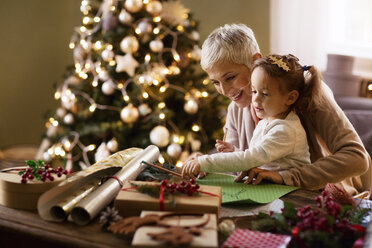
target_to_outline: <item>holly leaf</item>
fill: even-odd
[[[37,165],[35,161],[31,160],[26,160],[26,164],[32,169],[36,169],[37,167]]]
[[[284,214],[283,212],[284,217],[288,218],[289,219],[294,221],[298,221],[297,212],[296,207],[295,209],[294,204],[288,202],[284,202]]]
[[[40,159],[37,161],[40,166],[44,167],[45,166],[45,162],[42,160]]]
[[[38,174],[34,174],[34,179],[37,180],[41,181],[41,176]]]

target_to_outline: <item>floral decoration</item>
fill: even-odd
[[[256,230],[281,234],[292,235],[292,240],[289,246],[296,247],[315,247],[319,248],[324,247],[362,247],[365,232],[365,228],[361,225],[366,215],[370,212],[370,208],[363,208],[359,206],[345,205],[341,205],[332,198],[332,194],[325,189],[320,195],[316,197],[316,207],[308,205],[300,208],[295,208],[293,204],[285,202],[281,213],[269,213],[271,214],[260,213],[257,220],[252,223],[252,228]]]

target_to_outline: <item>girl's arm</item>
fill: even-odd
[[[210,155],[206,155],[198,157],[198,161],[200,165],[200,170],[207,172],[237,172],[249,170],[249,169],[263,165],[283,157],[289,154],[293,151],[295,142],[295,136],[296,134],[294,128],[283,122],[277,122],[266,135],[262,137],[262,141],[259,145],[252,146],[244,151],[225,153],[219,153]]]

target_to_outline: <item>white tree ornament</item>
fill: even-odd
[[[105,142],[102,142],[100,146],[98,147],[96,152],[95,155],[95,160],[96,162],[100,161],[104,159],[110,155],[110,152]]]
[[[128,105],[122,109],[120,115],[123,122],[127,123],[131,123],[135,122],[138,118],[139,116],[139,112],[137,108],[131,104]]]
[[[162,11],[160,14],[161,18],[168,23],[175,26],[179,25],[183,26],[188,17],[188,12],[189,14],[190,10],[186,8],[178,1],[172,1],[168,2],[163,2],[162,7]]]
[[[133,13],[135,13],[141,10],[143,5],[143,4],[142,0],[126,0],[124,5],[127,10]]]
[[[130,53],[129,53],[124,56],[118,55],[115,56],[115,57],[117,64],[116,68],[116,72],[123,72],[125,71],[129,76],[133,77],[135,74],[135,70],[139,65],[139,63],[133,57]]]
[[[133,18],[127,11],[124,10],[126,9],[122,9],[118,17],[119,21],[124,24],[128,24],[132,22]]]
[[[103,83],[101,88],[103,93],[106,95],[112,95],[115,91],[116,87],[115,89],[115,84],[110,80],[107,81]]]
[[[162,51],[164,46],[163,42],[159,39],[154,39],[156,40],[151,41],[149,44],[150,49],[154,52],[158,52]]]
[[[124,38],[123,38],[121,42],[120,41],[120,46],[121,50],[125,53],[133,53],[137,51],[138,51],[139,47],[139,43],[136,37],[134,36],[128,36]]]
[[[150,141],[155,145],[160,146],[158,147],[163,147],[167,146],[169,142],[170,134],[167,128],[161,125],[158,125],[151,130],[150,135]]]
[[[162,9],[162,3],[158,1],[152,1],[146,5],[146,11],[153,15],[159,15],[157,14],[161,13]]]
[[[180,155],[182,151],[182,149],[180,145],[175,143],[173,143],[167,147],[167,151],[168,155],[174,158],[178,158]]]
[[[111,152],[116,152],[118,149],[118,143],[116,139],[117,138],[112,138],[111,140],[107,142],[107,147],[110,151]]]

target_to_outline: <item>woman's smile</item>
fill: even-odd
[[[241,99],[243,91],[241,90],[236,94],[231,97],[231,99],[234,101],[239,101]]]

